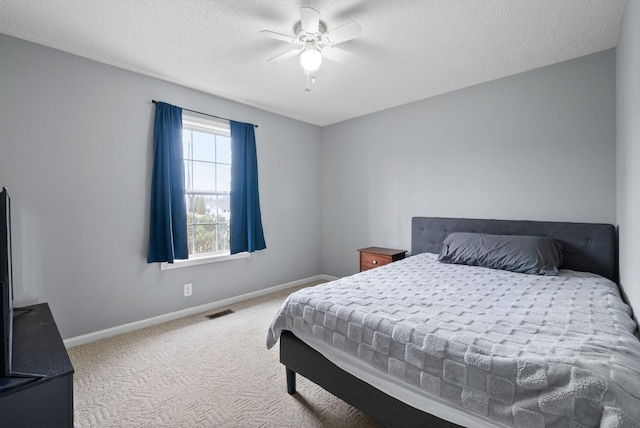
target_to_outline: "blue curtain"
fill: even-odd
[[[231,189],[230,206],[231,210],[230,229],[230,251],[232,255],[241,252],[252,252],[266,248],[262,226],[259,202],[257,156],[254,129],[254,125],[240,122],[230,121],[231,142],[232,148],[231,183]]]
[[[174,259],[188,259],[185,194],[184,189],[184,177],[182,131],[182,108],[157,101],[155,113],[154,136],[154,153],[151,196],[150,235],[148,258],[148,263],[159,262],[166,262],[173,263]]]

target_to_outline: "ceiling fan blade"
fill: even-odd
[[[289,51],[267,60],[267,62],[276,62],[288,59],[297,55],[298,54],[302,52],[303,48],[296,48],[298,49],[293,49]]]
[[[259,32],[259,33],[264,36],[283,41],[291,43],[295,43],[296,42],[296,38],[295,37],[279,33],[267,30],[263,30]]]
[[[319,12],[313,8],[305,7],[301,7],[300,10],[301,20],[301,24],[302,30],[306,33],[311,34],[315,34],[318,32],[319,24]]]
[[[346,62],[354,56],[353,53],[337,47],[333,46],[327,46],[322,49],[322,55],[328,59],[340,63]]]
[[[322,36],[322,39],[328,44],[334,45],[340,43],[353,39],[360,37],[362,35],[362,31],[360,26],[356,21],[352,21],[345,24],[330,30]]]

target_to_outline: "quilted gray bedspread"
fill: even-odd
[[[434,254],[423,253],[388,265],[296,292],[289,296],[277,313],[267,334],[267,347],[272,348],[285,328],[302,337],[312,336],[388,374],[467,411],[516,427],[640,427],[640,341],[632,334],[636,326],[630,316],[630,309],[622,301],[616,284],[597,275],[563,270],[557,277],[520,274],[483,268],[439,263]]]

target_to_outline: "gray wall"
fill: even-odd
[[[67,338],[231,297],[320,274],[320,201],[315,190],[320,188],[320,128],[297,121],[17,39],[0,34],[0,186],[8,186],[13,204],[15,300],[17,305],[48,301],[63,336]],[[259,162],[261,203],[267,250],[255,253],[250,258],[160,272],[158,264],[147,265],[149,194],[152,163],[152,125],[154,108],[149,100],[157,99],[181,106],[260,125],[256,132]],[[182,285],[193,282],[193,297],[182,297]]]
[[[358,267],[357,249],[368,245],[410,249],[410,217],[415,216],[440,216],[614,223],[616,219],[615,88],[615,51],[603,52],[509,77],[322,128],[322,273],[340,276],[355,273]]]
[[[640,308],[640,144],[640,24],[640,0],[627,0],[616,51],[617,65],[617,154],[617,220],[619,228],[620,272],[620,282],[633,308],[637,319]]]

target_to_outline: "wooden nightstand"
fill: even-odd
[[[385,265],[398,260],[404,259],[405,257],[406,250],[393,249],[378,247],[370,247],[364,248],[358,250],[360,254],[360,272],[371,269],[376,267]]]

